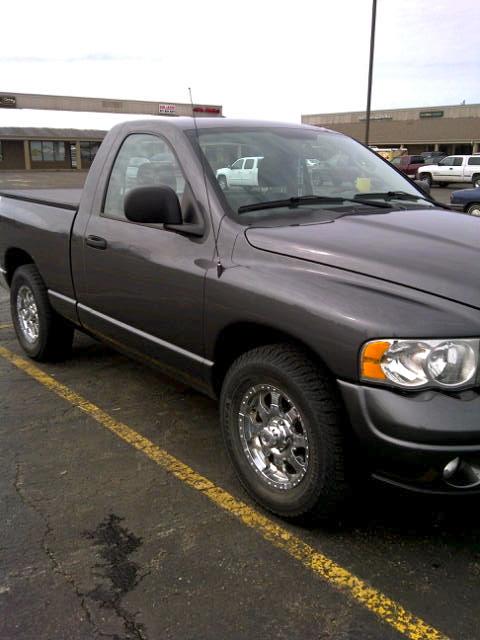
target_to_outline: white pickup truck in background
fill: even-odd
[[[480,155],[456,155],[444,157],[437,165],[428,165],[420,167],[417,172],[418,179],[427,181],[431,185],[435,183],[445,187],[449,183],[462,182],[471,183],[476,187],[480,187]]]
[[[237,159],[230,167],[225,167],[217,170],[216,176],[222,191],[234,186],[258,186],[258,171],[259,161],[263,159],[263,155],[259,157],[245,157]]]

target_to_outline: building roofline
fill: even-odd
[[[451,108],[463,108],[480,107],[480,103],[470,103],[466,104],[463,104],[424,106],[402,107],[390,108],[380,108],[372,110],[371,113],[385,112],[389,112],[427,110],[435,110]],[[366,109],[361,110],[352,110],[336,112],[321,112],[305,114],[302,114],[301,117],[307,117],[347,115],[366,114]]]

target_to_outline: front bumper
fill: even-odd
[[[448,206],[455,211],[464,212],[465,208],[465,203],[449,203],[449,205]]]
[[[480,487],[458,488],[446,482],[443,476],[443,470],[448,463],[456,458],[480,464],[480,392],[470,390],[451,395],[429,390],[415,393],[401,393],[386,389],[338,381],[352,427],[361,445],[369,466],[375,477],[411,489],[439,493],[480,493]]]

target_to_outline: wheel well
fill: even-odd
[[[213,381],[215,393],[219,395],[224,378],[232,363],[242,354],[252,349],[269,344],[280,343],[286,343],[296,346],[309,354],[313,360],[322,364],[326,368],[324,364],[315,352],[301,341],[282,331],[263,325],[245,322],[231,325],[222,330],[216,341],[214,352],[214,358]]]
[[[470,202],[465,205],[464,210],[466,212],[473,206],[480,206],[480,202]]]
[[[8,284],[10,285],[14,274],[16,270],[21,266],[34,263],[33,258],[26,252],[20,249],[15,248],[11,248],[6,251],[4,267],[6,271],[6,279]]]

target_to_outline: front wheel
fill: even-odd
[[[480,188],[480,174],[478,174],[473,176],[472,181],[473,187],[478,188]]]
[[[221,174],[218,178],[218,183],[222,191],[227,191],[228,189],[228,184],[226,176],[222,175]]]
[[[63,359],[69,355],[73,340],[74,328],[56,313],[51,306],[49,301],[46,287],[35,265],[28,264],[20,267],[14,273],[11,285],[10,294],[11,313],[14,326],[20,344],[28,356],[39,361],[55,361]]]
[[[346,476],[342,412],[334,388],[326,371],[313,362],[304,352],[289,345],[280,344],[261,347],[245,353],[236,360],[227,374],[221,393],[221,420],[226,446],[240,480],[249,494],[265,508],[278,515],[291,519],[306,516],[323,519],[337,515],[350,492]]]
[[[473,203],[469,205],[467,209],[467,213],[473,216],[480,217],[480,203]]]
[[[429,187],[432,187],[433,183],[432,177],[430,173],[423,173],[419,174],[419,179],[424,181],[428,183]]]

